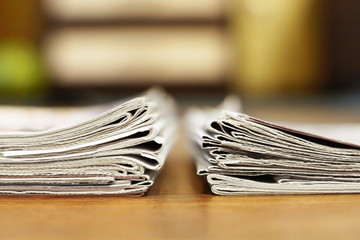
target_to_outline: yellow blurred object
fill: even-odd
[[[321,25],[324,18],[324,7],[326,3],[322,0],[242,0],[238,1],[233,0],[230,5],[230,26],[234,47],[233,66],[233,87],[245,94],[265,95],[278,94],[288,94],[309,91],[321,86],[325,75],[324,38],[324,29]]]

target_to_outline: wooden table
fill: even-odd
[[[146,196],[140,197],[60,197],[38,196],[22,197],[4,196],[0,197],[0,239],[115,239],[277,239],[360,239],[360,195],[259,196],[250,196],[228,197],[212,195],[203,179],[197,176],[189,155],[186,150],[184,140],[179,140],[169,157],[162,172]]]

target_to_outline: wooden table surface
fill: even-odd
[[[0,239],[152,239],[306,239],[360,239],[360,195],[313,195],[291,196],[240,196],[232,197],[216,196],[211,194],[205,181],[196,175],[191,159],[184,145],[184,140],[179,140],[170,155],[162,172],[148,193],[142,197],[64,197],[34,196],[25,197],[0,196]]]

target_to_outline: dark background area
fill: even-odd
[[[71,1],[38,1],[0,0],[0,99],[1,103],[38,104],[73,104],[86,102],[103,101],[136,93],[154,85],[160,85],[180,99],[220,98],[227,93],[236,93],[251,101],[260,98],[306,98],[310,96],[339,96],[356,102],[360,89],[360,30],[360,2],[355,0],[327,1],[323,0],[289,1],[276,0],[272,1],[223,1],[217,0],[192,2],[188,1],[175,1],[171,3],[156,1],[113,2],[114,6],[103,7],[106,3],[80,1],[76,4]]]

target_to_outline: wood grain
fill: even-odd
[[[207,185],[203,179],[195,175],[194,167],[184,145],[184,141],[179,141],[173,150],[162,172],[154,185],[145,197],[64,197],[32,196],[24,197],[4,196],[0,197],[0,239],[152,239],[287,239],[358,239],[360,235],[360,195],[261,196],[247,196],[231,197],[215,196],[210,193]]]

